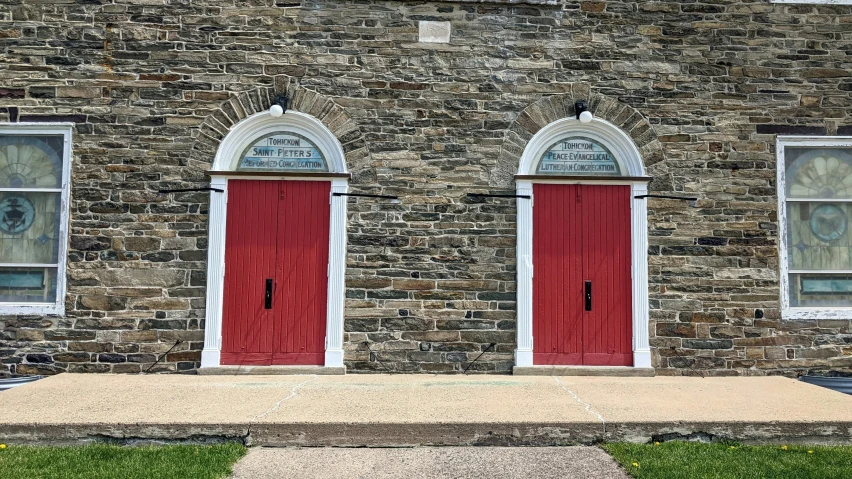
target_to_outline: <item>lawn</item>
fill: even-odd
[[[0,478],[7,479],[49,479],[53,478],[70,479],[116,479],[216,478],[223,478],[228,476],[234,463],[246,454],[246,447],[234,443],[206,446],[181,445],[125,447],[109,445],[91,445],[76,447],[0,446]]]
[[[718,443],[710,444],[672,441],[652,444],[629,444],[621,443],[605,444],[601,447],[610,454],[636,479],[720,479],[735,479],[792,478],[799,479],[852,478],[852,446],[750,446],[728,443]]]

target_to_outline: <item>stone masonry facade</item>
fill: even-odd
[[[142,373],[171,348],[151,372],[190,372],[198,368],[204,335],[208,193],[158,194],[158,189],[203,187],[219,141],[238,120],[268,108],[275,94],[289,92],[293,109],[317,116],[344,146],[353,191],[400,196],[401,205],[355,197],[349,199],[344,348],[349,372],[459,372],[493,343],[471,371],[510,373],[516,344],[515,200],[498,198],[470,199],[469,192],[514,194],[513,176],[525,143],[548,122],[573,114],[574,100],[590,100],[590,110],[625,130],[642,150],[652,193],[696,196],[699,201],[648,200],[651,358],[658,375],[748,375],[852,372],[852,322],[832,319],[793,321],[780,319],[775,135],[852,135],[852,6],[771,4],[768,0],[664,1],[492,1],[402,2],[367,0],[1,0],[0,11],[0,122],[72,121],[74,125],[66,313],[63,317],[0,316],[0,374],[52,374],[62,372]],[[418,21],[451,21],[451,43],[418,43]]]

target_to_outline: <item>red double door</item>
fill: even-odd
[[[533,363],[544,365],[601,365],[632,366],[631,211],[630,186],[535,184],[534,188],[533,275]]]
[[[324,363],[324,343],[326,332],[326,313],[330,183],[325,181],[300,181],[230,180],[228,188],[227,219],[221,363],[227,365],[320,365]]]

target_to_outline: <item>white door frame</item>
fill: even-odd
[[[348,176],[343,149],[336,137],[317,119],[300,112],[289,111],[277,119],[266,112],[257,113],[243,120],[233,127],[220,145],[212,166],[210,187],[224,192],[210,191],[205,339],[201,360],[201,368],[214,368],[221,366],[222,311],[224,295],[226,217],[229,179],[288,180],[331,181],[329,251],[325,352],[324,367],[343,367],[343,328],[344,284],[346,245],[346,196],[334,196],[348,191]],[[331,173],[314,175],[308,174],[239,174],[234,171],[238,157],[253,141],[262,136],[283,130],[298,133],[310,139],[323,154]]]
[[[647,232],[647,200],[638,196],[646,195],[648,182],[639,150],[627,134],[613,124],[597,118],[585,125],[573,118],[565,118],[552,123],[543,128],[529,141],[521,158],[516,183],[517,203],[517,348],[515,352],[515,366],[533,366],[533,343],[534,339],[533,322],[533,210],[534,204],[533,183],[630,185],[631,189],[632,336],[633,358],[633,368],[651,368],[649,339]],[[587,137],[598,141],[607,147],[617,159],[624,177],[613,178],[589,176],[581,177],[540,176],[535,174],[538,161],[547,148],[560,139],[569,134]]]

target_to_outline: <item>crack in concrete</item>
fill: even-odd
[[[579,396],[565,386],[556,376],[552,376],[559,386],[573,396],[576,401],[585,406],[585,411],[597,417],[602,424],[603,428],[603,434],[606,435],[606,422],[601,414],[593,410],[591,404],[585,402],[579,398]]]
[[[318,375],[312,375],[311,378],[297,384],[290,390],[290,394],[286,397],[278,401],[273,407],[266,411],[256,416],[253,420],[258,420],[275,411],[280,408],[281,404],[297,395],[297,390],[309,382],[318,379]]]

